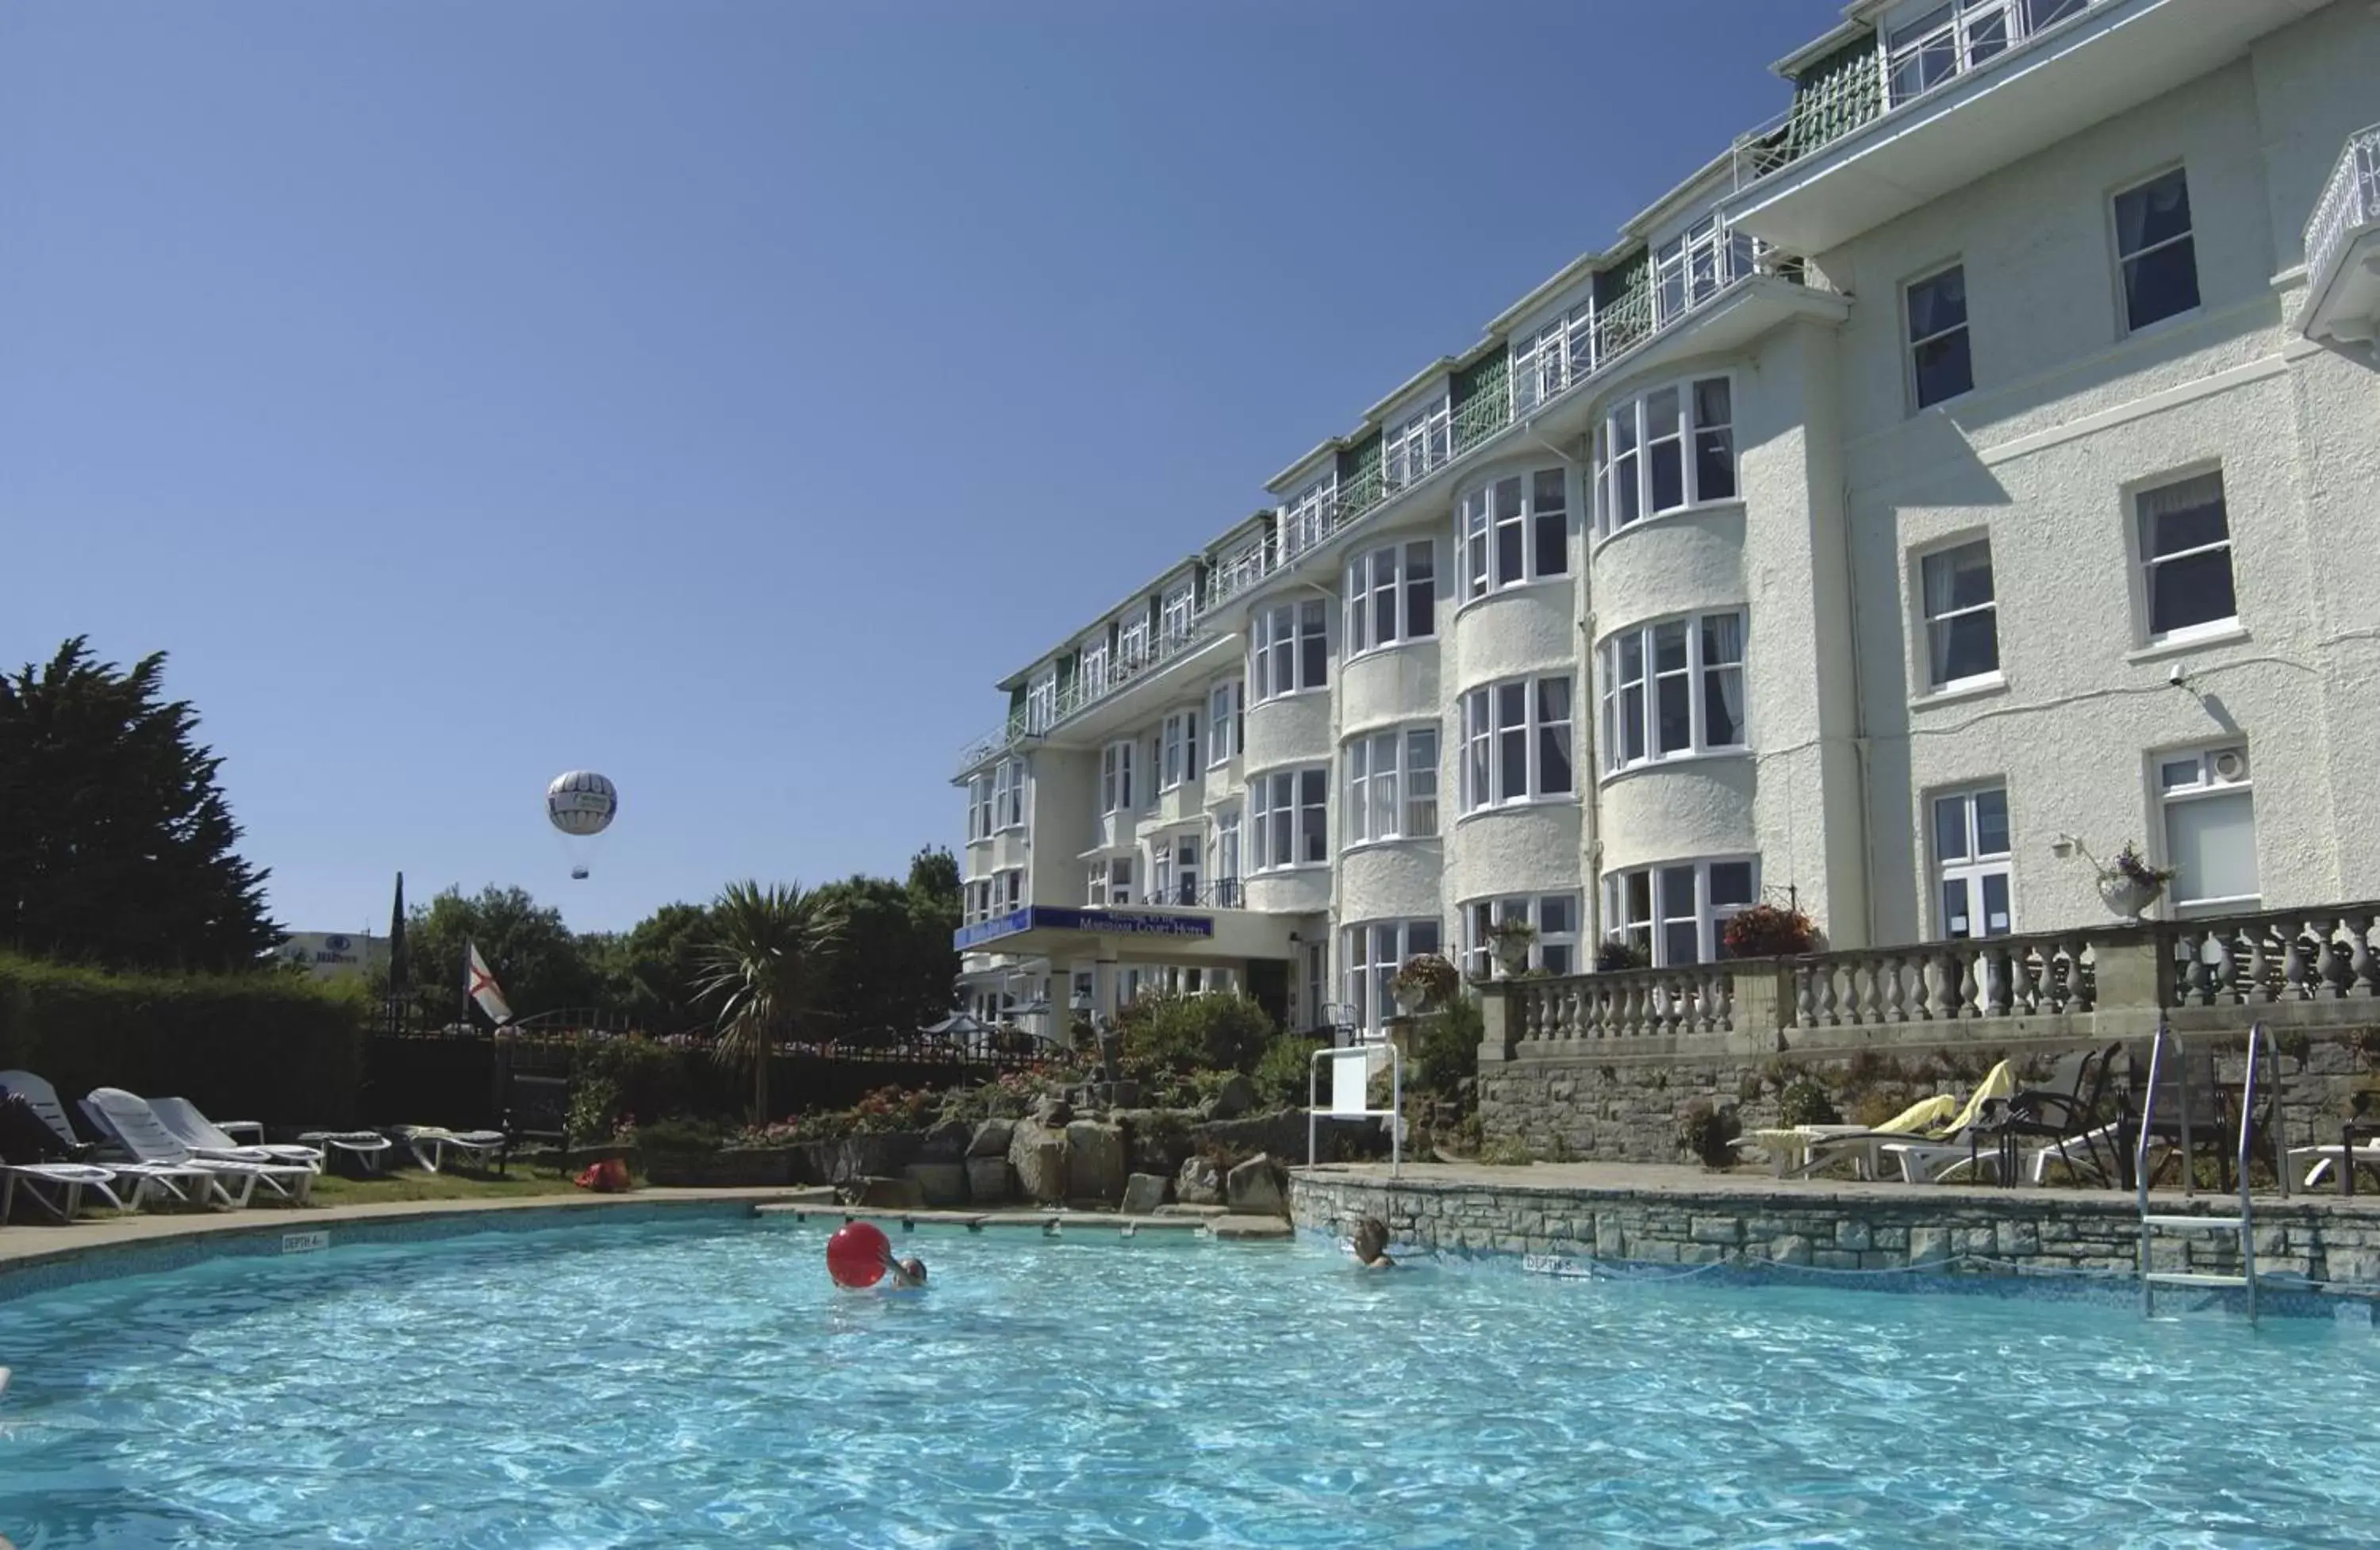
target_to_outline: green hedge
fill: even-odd
[[[244,975],[118,975],[0,954],[0,1070],[25,1069],[49,1080],[69,1106],[95,1086],[118,1086],[146,1096],[184,1096],[212,1118],[254,1120],[276,1126],[343,1126],[355,1119],[368,1011],[361,986],[323,986],[274,971]]]

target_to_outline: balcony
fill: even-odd
[[[1722,209],[1736,226],[1794,254],[1818,254],[2218,68],[2258,37],[2321,7],[2322,0],[1997,0],[1970,2],[1863,51],[1855,48],[1804,74],[1792,110],[1737,139],[1733,155],[1736,188]]]
[[[2307,337],[2342,343],[2371,343],[2380,332],[2380,125],[2351,136],[2306,229],[2304,245],[2310,292],[2298,323]]]
[[[1464,463],[1516,424],[1585,396],[1584,389],[1645,354],[1690,321],[1726,315],[1750,319],[1740,330],[1712,337],[1711,348],[1729,348],[1775,321],[1776,309],[1751,315],[1732,305],[1758,294],[1791,298],[1796,310],[1834,307],[1792,281],[1770,272],[1766,246],[1718,225],[1707,239],[1681,251],[1675,262],[1652,267],[1650,286],[1597,312],[1570,345],[1562,370],[1552,379],[1536,378],[1524,415],[1516,415],[1513,383],[1452,412],[1445,439],[1430,442],[1422,455],[1377,468],[1324,494],[1318,510],[1305,511],[1277,537],[1252,541],[1209,566],[1208,590],[1188,629],[1157,639],[1145,656],[1071,681],[1047,714],[1021,713],[965,746],[960,775],[1030,740],[1045,736],[1126,688],[1232,632],[1219,617],[1224,608],[1412,490]]]

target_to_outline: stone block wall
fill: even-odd
[[[1680,1048],[1658,1054],[1534,1056],[1523,1043],[1505,1060],[1482,1056],[1478,1084],[1480,1123],[1486,1139],[1515,1141],[1544,1160],[1678,1161],[1677,1119],[1697,1098],[1733,1111],[1744,1132],[1779,1124],[1777,1102],[1787,1082],[1804,1074],[1828,1087],[1848,1120],[1855,1098],[1865,1093],[1964,1092],[1991,1060],[2006,1057],[2039,1076],[2060,1053],[2091,1043],[2091,1035],[2013,1041],[1990,1030],[1954,1023],[1909,1030],[1888,1043],[1828,1044],[1826,1037],[1856,1030],[1792,1030],[1768,1051]],[[2281,1034],[2282,1125],[2290,1145],[2338,1141],[2338,1127],[2361,1095],[2380,1116],[2380,1036],[2362,1029]],[[2223,1062],[2227,1080],[2237,1080],[2242,1060],[2235,1056]],[[2241,1035],[2196,1034],[2238,1044]]]
[[[1293,1175],[1292,1218],[1301,1228],[1342,1234],[1364,1214],[1380,1217],[1396,1242],[1451,1253],[1495,1253],[1681,1265],[1765,1261],[1837,1270],[1925,1268],[1991,1274],[2090,1272],[2129,1276],[2137,1270],[2138,1218],[2129,1198],[2058,1192],[1807,1187],[1694,1191],[1544,1187],[1315,1172]],[[2380,1200],[2347,1202],[2325,1196],[2256,1206],[2259,1272],[2380,1292]],[[2236,1274],[2240,1265],[2236,1233],[2208,1232],[2156,1240],[2155,1268]],[[2203,1207],[2219,1213],[2227,1204],[2216,1198]]]

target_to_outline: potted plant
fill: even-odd
[[[1597,973],[1617,973],[1650,967],[1648,954],[1621,933],[1613,932],[1606,937],[1597,951],[1595,968]]]
[[[2140,925],[2143,913],[2155,902],[2177,873],[2174,869],[2157,866],[2149,862],[2134,842],[2128,840],[2098,875],[2102,900],[2131,925]]]
[[[1722,942],[1730,958],[1793,956],[1812,951],[1816,930],[1809,916],[1795,907],[1763,902],[1750,906],[1729,918],[1722,931]]]
[[[1437,953],[1418,953],[1406,960],[1390,981],[1390,987],[1401,1011],[1407,1016],[1443,1005],[1460,989],[1460,975],[1451,962]]]
[[[1536,928],[1525,919],[1512,918],[1498,921],[1489,929],[1491,953],[1506,977],[1517,977],[1527,969],[1530,951],[1537,938]]]

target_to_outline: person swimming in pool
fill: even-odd
[[[1383,1270],[1395,1267],[1395,1261],[1386,1253],[1389,1235],[1385,1223],[1376,1217],[1366,1216],[1358,1220],[1353,1234],[1353,1251],[1359,1267],[1368,1270]]]
[[[925,1288],[928,1278],[928,1270],[923,1261],[917,1257],[896,1258],[888,1245],[884,1253],[884,1265],[892,1290],[916,1290]]]

